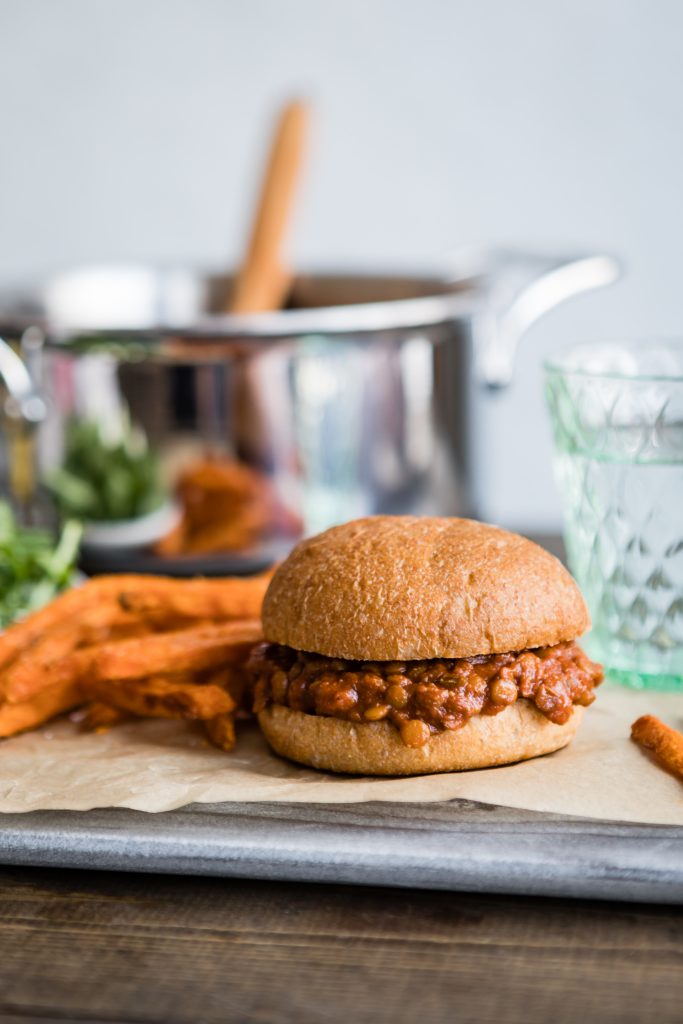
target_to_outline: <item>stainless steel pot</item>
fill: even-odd
[[[227,453],[269,474],[283,503],[300,516],[307,533],[360,514],[400,512],[478,515],[482,507],[477,490],[478,428],[493,389],[504,387],[512,378],[516,348],[525,331],[545,313],[572,295],[613,282],[619,274],[615,260],[605,255],[547,258],[510,251],[462,256],[441,276],[302,275],[295,283],[290,309],[247,317],[216,315],[231,284],[225,277],[141,268],[98,268],[56,278],[43,293],[0,298],[0,330],[19,344],[31,374],[6,345],[0,345],[0,372],[6,383],[5,422],[39,424],[38,460],[41,474],[58,465],[63,455],[65,422],[73,414],[112,423],[127,408],[169,465],[175,466],[203,449]]]

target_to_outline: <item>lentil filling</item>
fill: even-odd
[[[586,706],[594,701],[594,688],[603,680],[603,671],[572,641],[548,647],[461,659],[440,659],[421,661],[365,662],[333,659],[274,644],[260,644],[249,662],[255,676],[254,711],[261,711],[273,702],[303,712],[358,722],[387,720],[397,727],[406,746],[421,747],[435,731],[461,729],[474,714],[496,715],[519,699],[530,701],[551,721],[561,725],[569,719],[574,704]]]

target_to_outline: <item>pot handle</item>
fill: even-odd
[[[531,326],[545,314],[566,300],[583,292],[614,283],[621,275],[621,267],[615,258],[606,254],[582,255],[564,258],[537,257],[513,253],[498,255],[491,274],[491,284],[485,310],[475,326],[475,369],[477,379],[488,388],[500,388],[509,384],[512,378],[517,347],[522,337]]]
[[[36,390],[27,367],[21,358],[5,340],[0,337],[0,382],[4,384],[8,394],[1,407],[4,416],[21,425],[33,427],[42,421],[46,412],[45,403]]]

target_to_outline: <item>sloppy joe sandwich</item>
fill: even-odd
[[[255,705],[262,730],[274,751],[295,761],[325,770],[376,775],[416,774],[477,768],[514,762],[555,751],[570,742],[603,674],[600,666],[590,661],[575,641],[590,625],[587,609],[576,583],[558,559],[527,539],[492,526],[464,519],[376,516],[351,522],[300,543],[274,575],[262,605],[265,643],[254,651]]]

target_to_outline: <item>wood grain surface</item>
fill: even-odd
[[[583,1022],[680,1021],[683,1002],[683,910],[655,907],[280,883],[0,868],[0,1021],[179,1022],[296,1022],[302,1024],[402,1022]]]

